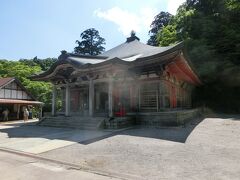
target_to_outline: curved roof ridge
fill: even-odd
[[[130,57],[139,55],[138,59],[139,58],[141,58],[151,56],[162,53],[176,47],[179,47],[179,45],[182,45],[182,42],[178,43],[174,45],[162,47],[157,47],[148,45],[138,41],[139,40],[133,40],[135,41],[127,42],[123,43],[101,54],[103,56],[108,56],[108,58],[107,60],[114,58],[112,57],[117,57],[123,59],[127,57]],[[136,60],[137,58],[136,59],[132,58],[132,61]]]
[[[36,78],[45,76],[50,74],[55,70],[57,66],[65,64],[69,64],[71,66],[76,67],[74,68],[86,67],[86,64],[95,66],[98,65],[102,65],[107,63],[111,63],[114,59],[118,59],[118,61],[116,62],[127,63],[132,62],[137,60],[143,60],[146,58],[148,59],[159,55],[161,56],[166,54],[180,49],[183,47],[183,43],[181,42],[171,46],[161,47],[157,47],[148,45],[141,42],[136,39],[135,40],[128,42],[123,43],[97,56],[82,55],[70,53],[63,51],[61,55],[58,57],[58,61],[53,64],[50,69],[37,75],[33,76],[33,79]]]
[[[91,58],[96,59],[106,59],[109,57],[105,56],[100,55],[102,54],[98,55],[94,56],[95,55],[87,55],[72,53],[67,53],[68,55],[81,58],[86,58],[93,59]]]

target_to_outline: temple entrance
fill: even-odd
[[[74,114],[80,114],[86,116],[88,115],[89,104],[88,91],[88,87],[81,87],[79,88],[71,89],[71,93],[70,94],[71,98],[70,105],[71,113]]]
[[[127,112],[131,112],[131,99],[132,95],[130,85],[125,83],[118,83],[120,84],[115,84],[114,87],[113,95],[114,99],[114,114],[117,116],[124,116]]]
[[[107,113],[108,111],[108,84],[106,83],[98,83],[100,84],[95,84],[95,94],[94,92],[95,96],[94,100],[95,108],[95,112],[98,113]]]

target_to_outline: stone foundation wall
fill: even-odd
[[[114,119],[110,119],[105,121],[105,128],[108,129],[119,129],[129,127],[135,124],[135,118],[133,117],[115,117]]]
[[[185,124],[192,119],[200,115],[201,111],[200,109],[193,109],[189,110],[185,110],[168,112],[150,113],[139,113],[136,118],[139,125],[152,126],[156,127],[163,126],[180,126]]]

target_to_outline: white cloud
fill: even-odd
[[[172,14],[175,15],[178,8],[182,3],[186,1],[187,0],[168,0],[167,3],[167,11]]]
[[[112,22],[118,25],[118,30],[122,32],[125,36],[129,36],[129,35],[132,29],[138,33],[148,30],[150,25],[153,20],[154,17],[157,13],[158,12],[154,9],[145,7],[145,8],[140,9],[140,11],[136,13],[133,13],[126,10],[124,10],[118,7],[113,7],[113,8],[103,11],[99,9],[94,12],[94,14],[100,18],[102,18]]]
[[[154,18],[157,14],[159,12],[155,9],[149,8],[145,8],[141,9],[141,12],[140,12],[142,16],[141,19],[144,26],[147,27],[148,30],[151,24],[154,19]]]
[[[94,15],[98,17],[106,20],[112,22],[118,26],[118,30],[124,34],[122,35],[128,36],[132,30],[136,31],[139,35],[141,33],[146,35],[150,28],[150,25],[154,18],[160,11],[166,11],[174,15],[175,15],[178,8],[182,3],[186,1],[187,0],[154,0],[156,1],[151,0],[151,4],[150,2],[148,3],[152,5],[150,6],[141,6],[145,8],[139,8],[139,10],[134,12],[131,12],[125,9],[116,6],[106,10],[99,9],[94,11]],[[165,10],[164,9],[160,10],[158,9],[162,6],[158,3],[162,3],[160,2],[165,2],[167,6],[167,9]]]

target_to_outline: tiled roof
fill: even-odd
[[[24,104],[33,105],[44,104],[44,103],[37,101],[22,100],[16,99],[0,99],[0,104]]]
[[[165,59],[159,57],[164,56],[170,54],[179,50],[183,48],[183,43],[181,42],[172,46],[162,47],[156,47],[148,45],[145,44],[140,42],[138,38],[134,38],[130,40],[128,40],[124,43],[120,44],[120,45],[109,50],[99,55],[95,56],[86,55],[82,55],[70,53],[65,52],[60,55],[57,62],[53,64],[49,70],[44,72],[37,75],[32,76],[31,78],[36,80],[47,76],[53,72],[56,68],[57,66],[67,64],[74,66],[77,69],[82,69],[92,67],[92,68],[114,62],[129,64],[133,64],[137,61],[143,61],[148,58],[152,58],[156,56],[158,56],[160,60],[164,61]]]
[[[8,77],[6,78],[0,78],[0,89],[4,87],[10,83],[14,81],[15,82],[17,83],[20,88],[21,86],[21,89],[27,93],[32,99],[32,100],[36,100],[34,96],[27,90],[17,78],[12,77]],[[1,102],[2,104],[2,101]]]
[[[10,82],[11,81],[15,79],[12,77],[8,77],[6,78],[0,78],[0,88],[4,86]]]
[[[173,46],[161,47],[156,47],[144,44],[137,40],[133,40],[135,41],[127,42],[126,42],[101,54],[101,56],[107,56],[109,60],[115,57],[122,59],[126,61],[133,61],[139,58],[147,57],[162,53],[175,47],[179,45],[179,44]]]

